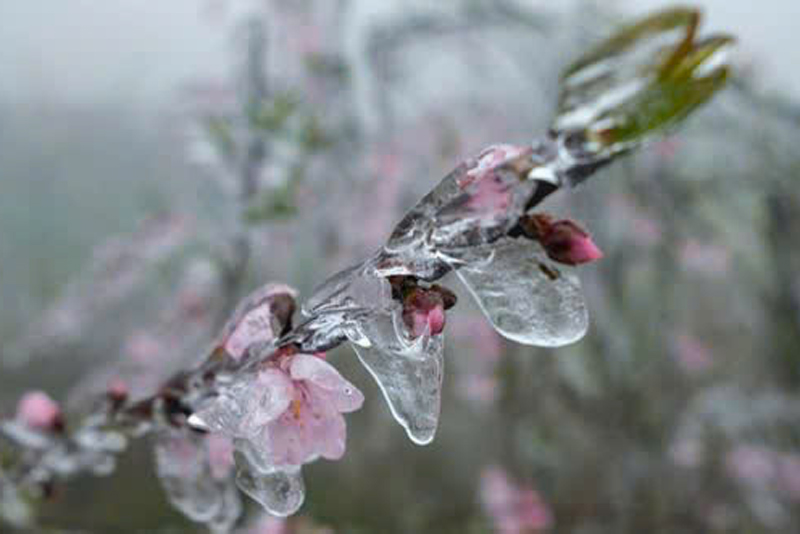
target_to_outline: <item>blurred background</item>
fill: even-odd
[[[283,280],[308,295],[316,284],[379,247],[402,214],[461,160],[496,142],[525,143],[546,131],[557,97],[559,71],[578,54],[630,17],[669,3],[652,0],[615,2],[511,0],[408,1],[380,0],[173,0],[169,2],[0,0],[0,415],[11,415],[22,391],[42,387],[77,413],[114,377],[125,377],[135,396],[149,394],[172,373],[197,361],[241,296],[263,283]],[[705,27],[738,35],[737,74],[727,90],[690,119],[682,131],[617,162],[548,207],[585,223],[606,257],[581,270],[591,316],[590,334],[575,345],[553,351],[515,345],[498,337],[466,297],[448,317],[445,388],[439,434],[431,446],[415,447],[393,421],[377,388],[346,347],[330,356],[367,397],[364,409],[348,417],[348,451],[342,462],[318,462],[305,468],[308,499],[299,516],[285,523],[263,520],[252,506],[240,532],[371,532],[800,533],[800,189],[800,79],[796,0],[707,0]],[[137,442],[110,478],[79,478],[35,510],[40,532],[204,532],[171,509],[159,485],[148,442]],[[0,519],[0,532],[17,531]]]

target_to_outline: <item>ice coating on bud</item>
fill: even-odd
[[[361,325],[360,334],[369,341],[368,345],[354,343],[353,347],[362,363],[366,367],[378,384],[388,403],[393,417],[406,431],[410,439],[416,444],[423,445],[432,442],[436,432],[440,410],[443,373],[443,335],[431,336],[426,325],[423,334],[412,340],[401,316],[402,312],[399,307],[392,313],[376,317]]]
[[[294,298],[297,294],[295,290],[283,284],[267,284],[249,295],[237,309],[223,331],[219,344],[229,355],[238,360],[244,355],[247,348],[256,343],[268,343],[278,336],[289,321],[294,310]]]
[[[32,429],[39,430],[56,430],[61,424],[62,413],[60,406],[45,393],[41,391],[31,391],[24,394],[19,401],[17,406],[16,417],[17,421]]]
[[[543,531],[553,526],[553,516],[550,508],[534,488],[519,485],[512,481],[504,470],[498,467],[489,467],[484,470],[481,477],[480,497],[484,508],[494,523],[495,531],[501,534],[520,534]]]
[[[577,341],[583,337],[588,327],[588,315],[579,280],[569,267],[557,266],[548,260],[539,244],[526,238],[504,238],[490,245],[474,248],[460,258],[466,263],[455,272],[477,301],[481,309],[497,331],[504,336],[519,343],[547,347],[558,347]]]
[[[404,296],[394,298],[392,287],[388,279],[377,274],[375,264],[381,257],[375,258],[340,273],[323,284],[303,307],[304,313],[312,319],[297,330],[302,342],[310,344],[327,342],[340,336],[350,340],[360,360],[377,382],[389,405],[392,414],[416,444],[426,444],[433,440],[438,423],[443,367],[443,342],[441,334],[445,321],[444,310],[454,302],[454,296],[442,288],[415,288]]]

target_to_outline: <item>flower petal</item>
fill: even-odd
[[[338,412],[351,412],[357,410],[362,406],[364,398],[359,389],[342,377],[334,367],[319,357],[303,354],[297,354],[292,361],[290,373],[293,380],[306,381],[325,392],[326,399],[333,403]]]

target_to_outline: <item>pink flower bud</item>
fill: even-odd
[[[113,404],[115,408],[122,404],[128,398],[129,390],[127,383],[119,377],[117,377],[110,380],[107,386],[106,393],[108,397]]]
[[[61,429],[63,425],[62,414],[59,405],[49,397],[46,393],[39,391],[32,391],[24,394],[18,403],[16,416],[16,420],[32,429],[52,431]]]
[[[411,291],[404,300],[403,307],[403,321],[409,329],[412,337],[418,337],[424,334],[426,330],[432,335],[439,335],[443,330],[446,322],[444,301],[439,291],[418,288]]]
[[[549,258],[557,262],[569,265],[577,265],[591,262],[602,258],[603,254],[586,231],[573,221],[566,219],[553,221],[551,216],[544,214],[537,214],[521,222],[527,235],[539,241]]]

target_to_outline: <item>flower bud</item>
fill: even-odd
[[[58,404],[45,393],[40,391],[31,391],[24,394],[18,403],[16,417],[17,421],[32,429],[44,431],[60,431],[63,427],[63,419],[61,409]]]

